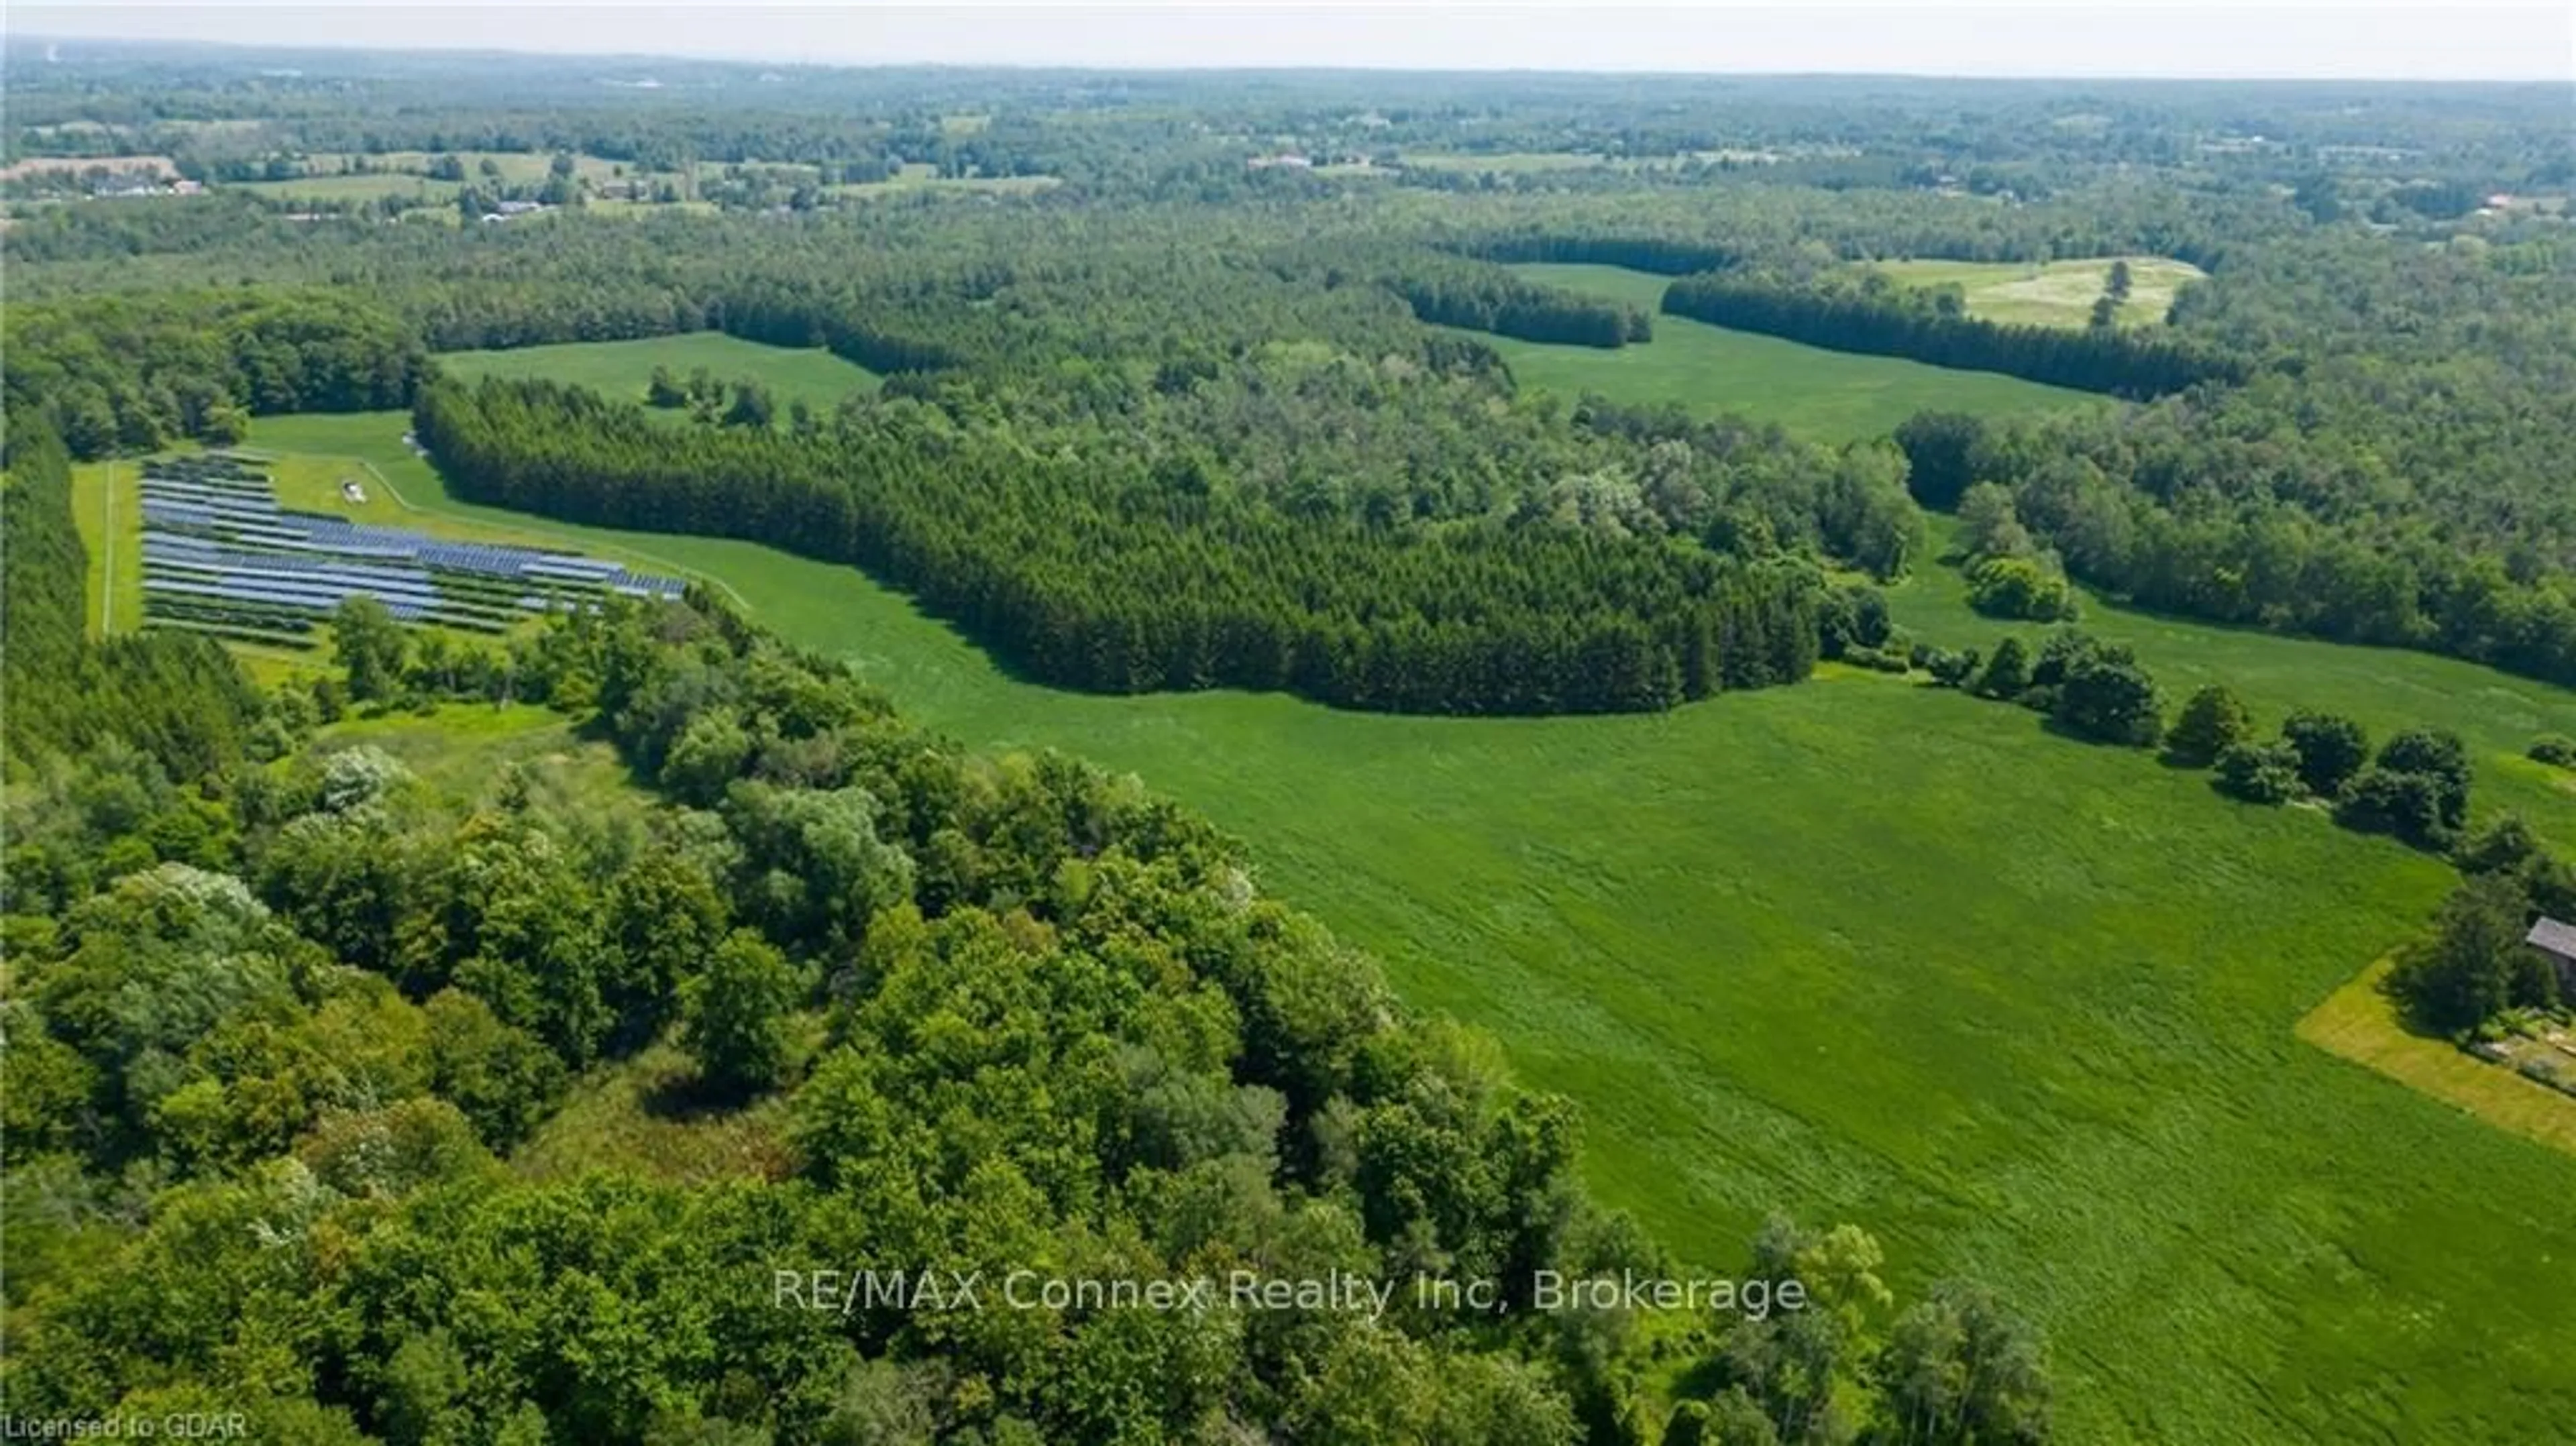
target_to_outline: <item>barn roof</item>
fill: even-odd
[[[2526,942],[2547,952],[2566,958],[2576,959],[2576,926],[2543,916],[2533,924],[2526,936]]]

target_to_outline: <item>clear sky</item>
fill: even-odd
[[[327,6],[200,4],[11,4],[4,22],[10,35],[122,37],[406,49],[434,47],[868,64],[927,62],[1120,68],[1360,66],[1425,69],[1902,73],[1948,75],[2576,79],[2576,2],[2460,5],[2335,3],[2233,5],[1846,3],[1621,7],[1370,4],[876,5],[647,6],[591,3],[426,5],[350,0]]]

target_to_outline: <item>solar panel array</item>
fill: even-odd
[[[241,459],[220,453],[148,462],[141,483],[145,609],[148,622],[297,647],[308,645],[314,623],[352,597],[374,597],[398,620],[496,633],[530,612],[583,605],[609,594],[649,598],[677,597],[684,587],[678,579],[634,573],[614,562],[536,548],[454,541],[279,506],[267,475]]]

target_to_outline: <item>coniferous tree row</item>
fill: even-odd
[[[1931,294],[1894,288],[1796,287],[1764,279],[1702,274],[1675,281],[1664,293],[1665,313],[1841,351],[1902,357],[1935,365],[2004,373],[2037,382],[2143,401],[2211,380],[2233,383],[2243,380],[2247,368],[2234,358],[2163,337],[2142,336],[2108,327],[2077,329],[1999,324],[1939,311]]]
[[[1651,340],[1651,316],[1639,309],[1532,283],[1500,272],[1470,273],[1442,267],[1436,275],[1395,276],[1388,283],[1423,322],[1468,328],[1528,341],[1610,348]]]
[[[1289,691],[1338,706],[1404,712],[1516,714],[1655,710],[1719,690],[1797,681],[1817,657],[1817,572],[1802,561],[1744,562],[1675,539],[1630,537],[1577,528],[1473,522],[1394,534],[1122,475],[1104,463],[962,438],[928,442],[926,409],[904,402],[828,432],[794,435],[658,428],[638,409],[550,383],[490,381],[426,389],[415,427],[461,497],[571,520],[760,541],[823,560],[854,563],[904,589],[1033,677],[1061,686],[1116,693],[1220,687]]]
[[[1675,277],[1725,269],[1746,259],[1740,250],[1720,244],[1641,235],[1605,235],[1575,232],[1540,231],[1503,234],[1461,246],[1463,252],[1499,263],[1551,263],[1607,265]]]
[[[1499,264],[1462,255],[1448,249],[1354,238],[1277,248],[1270,256],[1271,269],[1281,278],[1331,291],[1366,277],[1403,300],[1419,322],[1481,331],[1535,342],[1612,348],[1652,339],[1652,315],[1639,307],[1526,279]]]
[[[216,641],[193,633],[143,633],[94,644],[85,637],[83,601],[88,559],[73,516],[69,456],[41,413],[11,415],[6,486],[0,488],[0,538],[5,538],[6,568],[0,571],[0,609],[5,609],[6,647],[0,650],[0,684],[7,756],[15,760],[86,747],[113,732],[178,775],[199,773],[240,760],[265,706]]]

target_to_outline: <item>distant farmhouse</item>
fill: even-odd
[[[2533,924],[2526,936],[2526,942],[2550,958],[2558,971],[2562,997],[2576,998],[2576,926],[2543,916]]]

